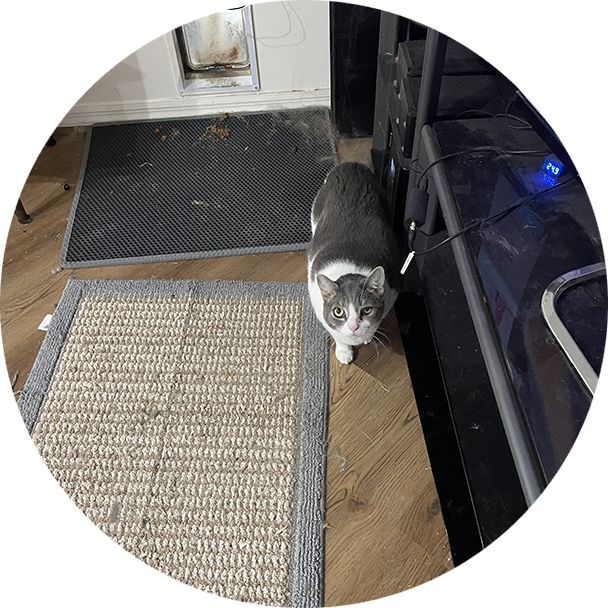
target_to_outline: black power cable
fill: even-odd
[[[547,193],[562,187],[574,181],[578,176],[578,174],[554,185],[527,196],[521,198],[515,203],[504,210],[484,219],[477,220],[464,227],[459,231],[448,237],[439,243],[423,251],[412,251],[416,255],[424,255],[436,250],[456,238],[474,229],[480,229],[488,225],[494,224],[502,220],[518,208]]]
[[[429,249],[418,252],[414,251],[413,244],[420,221],[415,212],[412,217],[407,219],[410,223],[408,230],[408,245],[410,252],[400,272],[404,273],[414,256],[428,254],[454,239],[476,228],[481,228],[486,225],[498,222],[520,206],[546,193],[563,186],[574,180],[578,176],[574,176],[548,188],[522,198],[516,203],[507,209],[483,220],[477,220]],[[496,146],[482,146],[475,148],[458,151],[440,157],[431,162],[424,170],[420,171],[414,168],[414,163],[419,163],[419,159],[410,159],[409,168],[411,172],[420,173],[416,185],[409,193],[406,209],[410,206],[412,211],[421,206],[417,200],[422,197],[414,195],[424,192],[420,187],[422,181],[433,166],[445,160],[469,154],[475,154],[481,152],[498,154],[498,158],[505,156],[528,155],[546,155],[548,150],[504,150]],[[515,99],[514,97],[506,106],[504,112],[496,114],[478,110],[466,110],[459,113],[456,119],[467,114],[477,114],[500,119],[508,128],[528,130],[533,128],[527,120],[508,112]],[[516,126],[508,123],[507,119],[521,124],[523,126]]]
[[[413,164],[419,162],[419,158],[410,160],[410,170],[414,172],[420,173],[416,184],[408,194],[408,201],[406,205],[406,214],[411,203],[415,203],[416,195],[424,191],[420,188],[420,184],[432,167],[445,160],[465,155],[480,153],[494,153],[499,155],[499,157],[505,156],[547,154],[547,150],[505,150],[496,146],[481,146],[447,154],[438,158],[433,161],[421,172],[413,168]],[[404,218],[410,222],[408,230],[408,247],[410,251],[401,271],[403,274],[416,253],[413,248],[413,244],[421,219],[413,216]],[[462,233],[466,232],[475,227],[476,223],[460,232]],[[448,238],[445,242],[447,242],[461,233],[459,233]],[[436,249],[435,248],[424,252],[420,252],[420,255]],[[493,218],[486,218],[485,223]],[[554,187],[546,190],[547,192]],[[520,204],[516,204],[515,208]]]
[[[547,188],[521,198],[515,203],[506,209],[486,218],[477,220],[459,230],[459,231],[433,246],[425,250],[419,251],[415,251],[413,245],[415,237],[418,227],[416,221],[412,221],[408,229],[408,244],[410,251],[405,261],[401,270],[401,274],[404,274],[415,255],[425,255],[436,250],[455,239],[475,229],[480,229],[486,226],[499,222],[518,208],[547,193],[562,187],[574,181],[579,175],[575,175],[565,180]],[[447,158],[442,156],[431,164],[435,164]],[[454,154],[446,156],[451,158]]]
[[[421,173],[418,179],[416,186],[418,188],[422,180],[431,168],[440,162],[449,159],[465,155],[474,154],[482,152],[487,153],[493,153],[497,154],[499,158],[503,156],[530,155],[546,155],[548,154],[547,150],[504,150],[496,146],[480,146],[480,147],[463,150],[447,154],[432,161]],[[415,171],[412,166],[414,162],[419,162],[419,159],[413,159],[410,162],[410,168]]]

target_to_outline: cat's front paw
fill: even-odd
[[[335,349],[336,358],[343,364],[347,364],[351,363],[354,357],[354,352],[352,347],[348,345],[336,345],[336,351]]]

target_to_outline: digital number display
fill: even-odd
[[[563,172],[565,167],[560,163],[551,157],[547,157],[543,163],[543,170],[552,177],[556,177],[560,176]]]

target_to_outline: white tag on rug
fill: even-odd
[[[47,331],[50,323],[52,319],[53,315],[49,314],[47,314],[44,318],[41,323],[38,327],[38,329],[43,331]]]

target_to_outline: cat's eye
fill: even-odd
[[[371,314],[372,310],[373,310],[372,307],[366,307],[362,309],[361,312],[363,315],[367,315]]]
[[[345,316],[345,312],[344,309],[337,307],[335,307],[332,312],[333,312],[333,315],[337,318],[342,318]]]

